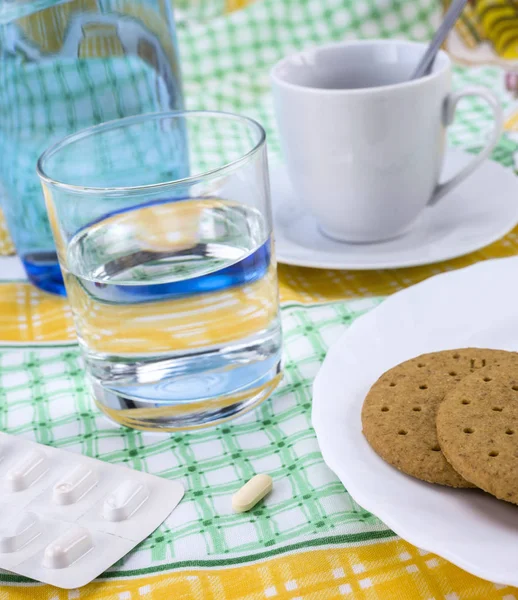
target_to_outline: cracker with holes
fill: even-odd
[[[518,355],[514,355],[513,359],[502,365],[489,367],[467,377],[446,395],[438,411],[437,420],[437,429],[440,446],[447,459],[457,472],[482,489],[502,500],[518,504]]]
[[[503,363],[512,354],[504,351],[472,348],[426,354],[400,364],[382,375],[372,387],[363,403],[362,416],[363,433],[372,447],[383,459],[403,472],[426,481],[454,487],[474,487],[469,477],[465,478],[458,473],[444,457],[437,438],[436,421],[437,410],[445,395],[456,388],[464,378],[479,369],[491,365]]]

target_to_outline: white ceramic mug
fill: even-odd
[[[472,87],[451,93],[451,62],[443,51],[438,54],[431,74],[415,81],[408,80],[426,48],[423,44],[397,40],[366,40],[341,43],[315,48],[292,55],[280,61],[272,70],[274,101],[283,152],[294,188],[325,234],[337,240],[353,242],[378,242],[398,236],[411,227],[425,207],[438,201],[478,167],[495,146],[502,129],[502,110],[496,97],[486,88]],[[457,104],[465,96],[480,96],[489,104],[494,116],[494,127],[485,148],[459,173],[444,183],[439,183],[444,152],[446,127],[452,122]]]

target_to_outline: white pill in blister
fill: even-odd
[[[42,451],[34,450],[28,453],[17,463],[6,472],[6,484],[8,489],[14,492],[23,490],[27,488],[40,478],[48,469],[47,461]]]
[[[67,505],[75,503],[91,490],[97,483],[97,477],[95,472],[91,469],[83,465],[78,465],[62,479],[57,482],[54,486],[52,496],[53,502],[60,505]]]
[[[93,547],[92,540],[90,534],[86,529],[80,528],[75,528],[68,531],[49,544],[45,549],[43,557],[43,565],[48,568],[58,569],[67,567],[74,563],[89,552]]]
[[[120,521],[128,519],[134,513],[139,509],[149,496],[149,491],[145,485],[137,481],[126,480],[118,486],[116,490],[105,499],[103,510],[103,515],[106,520],[113,521]]]
[[[273,484],[272,478],[266,474],[258,474],[253,477],[239,490],[232,496],[232,507],[235,512],[246,512],[252,508],[272,490]]]
[[[33,514],[29,512],[24,512],[10,519],[8,524],[0,530],[0,552],[5,553],[15,552],[22,549],[41,534],[41,527],[38,518]]]

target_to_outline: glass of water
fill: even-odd
[[[269,396],[280,380],[281,338],[265,137],[262,127],[250,119],[225,113],[184,111],[128,117],[86,129],[64,139],[43,153],[37,165],[49,216],[92,392],[99,407],[117,423],[144,430],[171,430],[192,428],[216,423],[250,409]]]

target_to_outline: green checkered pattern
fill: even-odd
[[[440,17],[440,7],[437,0],[390,0],[258,0],[243,10],[205,22],[184,22],[179,24],[178,33],[187,109],[220,110],[244,114],[258,120],[266,128],[271,157],[275,159],[280,152],[274,123],[273,106],[270,91],[269,70],[275,62],[290,53],[307,46],[356,37],[405,36],[423,40],[431,35]]]
[[[35,165],[41,152],[50,144],[78,130],[100,122],[145,112],[155,112],[167,109],[157,88],[155,72],[141,60],[129,57],[116,57],[111,59],[93,59],[82,61],[65,58],[51,62],[39,62],[21,66],[15,61],[8,61],[3,65],[2,84],[0,88],[0,112],[2,116],[4,136],[0,135],[0,141],[3,151],[0,167],[1,179],[11,200],[2,204],[17,250],[46,251],[53,248],[52,236],[46,213],[40,183],[35,171]]]
[[[175,0],[174,5],[175,15],[176,21],[181,23],[185,21],[203,21],[224,15],[227,10],[227,0]]]
[[[165,523],[111,571],[137,573],[191,565],[233,564],[285,551],[295,547],[345,543],[393,536],[381,522],[358,506],[323,462],[311,424],[311,385],[328,348],[355,318],[377,305],[378,299],[305,307],[293,305],[282,308],[285,343],[285,378],[275,394],[257,410],[219,427],[187,434],[149,434],[118,428],[101,416],[84,389],[82,368],[77,347],[46,348],[5,348],[0,351],[0,426],[3,430],[47,444],[183,481],[187,496]],[[272,160],[279,160],[279,147],[275,128],[268,73],[270,66],[287,53],[315,44],[356,37],[401,36],[423,40],[429,37],[440,19],[439,0],[258,0],[245,9],[223,17],[224,0],[190,3],[180,0],[182,16],[178,31],[188,108],[241,112],[256,119],[266,127]],[[478,98],[463,101],[455,124],[448,130],[452,143],[476,150],[492,124],[488,109]],[[231,514],[231,495],[256,472],[269,472],[275,480],[273,493],[248,515]],[[490,86],[508,107],[511,101],[503,88],[503,75],[498,68],[465,69],[457,66],[454,73],[455,88],[475,83]],[[518,144],[513,139],[504,138],[494,154],[507,165]],[[29,115],[26,122],[44,126],[45,121]],[[66,123],[69,113],[61,114]]]
[[[224,15],[228,2],[203,0],[195,2],[180,0],[178,32],[187,107],[193,109],[220,110],[248,115],[259,121],[267,131],[271,162],[279,161],[280,153],[274,119],[268,72],[277,60],[289,53],[307,46],[360,37],[407,37],[419,40],[428,40],[440,20],[441,2],[435,0],[258,0],[243,10]],[[1,143],[5,151],[0,166],[0,172],[8,193],[18,201],[5,202],[5,212],[18,249],[49,250],[53,244],[39,185],[33,167],[41,151],[53,140],[95,123],[133,114],[165,110],[164,95],[157,87],[155,72],[140,59],[127,56],[84,60],[63,57],[22,64],[15,59],[5,63],[3,84],[0,88],[0,113],[4,122],[12,124]],[[491,126],[489,110],[482,100],[475,98],[464,101],[455,124],[448,130],[452,143],[476,150],[481,147],[484,134]],[[192,166],[197,171],[212,167],[234,157],[244,146],[239,135],[212,131],[205,138],[203,148],[192,147]],[[486,85],[499,91],[504,106],[509,103],[509,96],[503,89],[503,75],[498,68],[459,69],[455,71],[455,85],[461,87],[473,83]],[[506,160],[510,161],[509,144],[514,151],[517,143],[504,139]],[[505,153],[497,147],[495,157]]]
[[[277,60],[290,53],[309,46],[335,41],[365,37],[406,37],[422,41],[429,39],[442,16],[440,0],[258,0],[244,10],[204,21],[203,12],[210,2],[206,0],[192,4],[191,20],[185,20],[178,24],[178,36],[182,61],[187,108],[235,112],[249,116],[260,122],[267,131],[271,163],[280,160],[280,150],[276,128],[269,79],[269,70]],[[450,143],[476,151],[483,145],[485,135],[493,127],[490,108],[480,98],[467,98],[461,102],[455,122],[448,130]],[[458,66],[454,70],[454,88],[462,88],[470,85],[487,86],[497,94],[506,110],[511,104],[513,98],[505,91],[503,72],[499,67],[466,68]],[[494,158],[510,166],[513,152],[518,149],[518,144],[505,136],[494,152]]]
[[[186,434],[149,434],[118,427],[102,416],[92,403],[84,387],[83,370],[77,346],[50,348],[2,349],[0,353],[0,427],[3,431],[53,446],[181,481],[186,487],[186,497],[165,523],[119,564],[114,567],[114,571],[135,572],[165,564],[173,568],[195,563],[214,564],[220,559],[247,560],[257,555],[274,554],[301,543],[307,546],[391,537],[392,533],[377,519],[357,505],[323,461],[311,423],[311,386],[328,348],[354,319],[379,303],[376,299],[310,307],[286,306],[283,310],[283,326],[285,334],[285,355],[284,380],[272,398],[256,410],[219,427]],[[267,472],[274,478],[274,492],[250,513],[235,515],[231,507],[231,495],[256,473]]]

